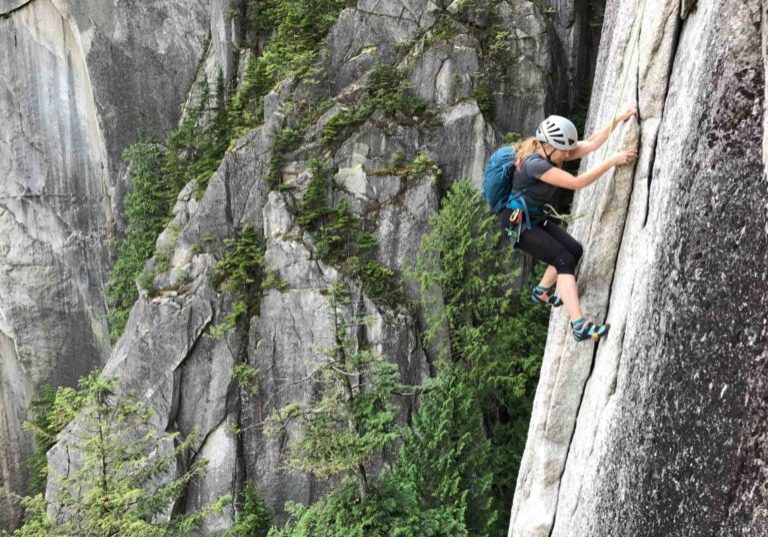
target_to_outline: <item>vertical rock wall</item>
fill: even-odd
[[[199,65],[211,41],[211,19],[215,28],[226,26],[213,13],[227,13],[229,2],[125,2],[49,0],[3,1],[0,5],[0,197],[0,489],[22,492],[26,472],[22,463],[32,450],[30,436],[21,430],[28,402],[41,384],[72,385],[78,378],[105,361],[110,354],[104,290],[111,263],[109,246],[119,225],[124,168],[120,153],[134,140],[141,125],[162,133],[175,125]],[[17,513],[0,491],[0,529],[12,526]],[[230,40],[223,39],[216,50],[225,51]]]
[[[765,467],[767,323],[768,237],[768,183],[765,172],[765,8],[761,2],[617,0],[608,3],[589,124],[594,128],[609,120],[617,109],[637,102],[641,122],[624,126],[610,141],[608,154],[620,147],[639,146],[641,155],[635,169],[612,172],[576,196],[573,213],[588,213],[572,226],[572,233],[584,243],[586,254],[577,276],[586,314],[612,323],[610,337],[596,345],[574,343],[567,332],[565,314],[553,313],[543,368],[511,517],[509,536],[633,535],[756,536],[766,535]],[[584,170],[601,161],[601,150],[583,163]]]

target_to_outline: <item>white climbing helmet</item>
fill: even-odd
[[[576,148],[578,137],[577,129],[571,121],[561,116],[551,115],[539,124],[536,133],[536,139],[542,142],[547,143],[557,149],[567,151],[571,150]]]

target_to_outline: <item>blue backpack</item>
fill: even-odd
[[[503,209],[512,190],[512,181],[514,173],[515,162],[517,157],[515,149],[509,146],[503,146],[495,151],[489,159],[485,167],[483,179],[483,193],[485,198],[495,213],[499,212]]]

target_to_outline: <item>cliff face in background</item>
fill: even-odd
[[[493,116],[483,115],[474,99],[477,72],[481,71],[481,42],[464,30],[447,39],[432,38],[438,18],[455,16],[461,2],[361,0],[341,15],[326,41],[325,84],[318,86],[289,79],[266,98],[263,126],[246,135],[228,152],[202,198],[196,201],[191,184],[179,196],[171,226],[158,238],[158,251],[170,253],[170,269],[155,278],[160,297],[144,296],[135,304],[124,336],[111,350],[107,337],[104,291],[111,264],[110,242],[124,226],[120,203],[127,187],[121,153],[143,126],[162,135],[178,123],[181,104],[195,100],[192,81],[205,77],[212,82],[221,68],[228,90],[234,91],[246,57],[240,49],[241,32],[231,17],[243,6],[225,0],[136,3],[132,2],[0,1],[0,78],[2,86],[0,144],[0,389],[0,463],[3,489],[21,491],[26,476],[21,462],[31,453],[31,441],[21,428],[28,402],[42,383],[69,385],[97,364],[106,363],[105,374],[120,376],[123,389],[134,388],[156,409],[158,428],[200,433],[199,456],[210,460],[209,471],[185,500],[189,511],[224,493],[238,492],[245,478],[254,479],[268,501],[279,508],[286,499],[313,501],[326,487],[307,476],[286,475],[280,465],[285,439],[262,438],[256,425],[275,408],[312,397],[312,386],[293,383],[310,375],[317,352],[333,334],[326,288],[345,277],[319,260],[312,241],[296,226],[296,205],[308,184],[307,161],[316,155],[323,124],[364,93],[367,74],[378,61],[404,65],[415,92],[436,108],[438,121],[433,129],[388,124],[375,114],[328,155],[337,168],[338,199],[349,199],[355,212],[368,218],[380,244],[379,260],[398,272],[413,255],[430,216],[437,211],[440,193],[456,178],[470,177],[479,184],[485,159],[505,131],[531,132],[546,113],[573,111],[592,69],[592,39],[585,1],[497,2],[498,24],[509,33],[515,64],[511,83],[492,88]],[[232,298],[216,292],[211,283],[212,270],[226,243],[247,223],[264,232],[267,263],[287,283],[285,291],[270,290],[262,299],[260,314],[224,338],[208,338],[204,333],[228,314]],[[404,382],[417,382],[430,373],[430,363],[420,344],[421,321],[402,308],[377,305],[359,290],[349,307],[349,314],[371,313],[374,321],[364,337],[400,367]],[[269,192],[266,181],[276,131],[291,125],[290,103],[332,98],[335,103],[308,131],[300,148],[289,155],[281,174],[294,192]],[[416,179],[369,172],[386,168],[397,150],[410,159],[423,152],[442,169],[441,179],[428,174]],[[263,371],[259,396],[241,393],[229,376],[233,365],[244,360]],[[54,477],[71,469],[66,437],[49,455]],[[0,528],[13,526],[18,513],[0,497]],[[232,512],[206,522],[207,531],[228,526]],[[238,424],[244,433],[235,436],[232,425]],[[478,14],[477,27],[489,24]],[[403,402],[401,420],[410,411]]]
[[[639,146],[640,157],[635,169],[610,174],[575,197],[574,213],[587,212],[571,228],[586,250],[578,276],[585,314],[612,323],[611,335],[598,345],[577,345],[569,338],[564,312],[553,313],[535,406],[511,516],[509,536],[542,537],[634,535],[755,536],[768,534],[768,506],[765,468],[768,313],[768,184],[765,128],[766,4],[757,0],[721,1],[612,0],[608,4],[588,123],[599,126],[627,103],[637,102],[641,120],[612,137],[610,148]],[[600,151],[583,162],[583,170],[599,163]]]
[[[0,1],[0,170],[0,409],[0,488],[21,491],[27,474],[22,463],[32,450],[30,436],[21,430],[28,402],[41,384],[70,385],[97,365],[104,363],[110,354],[104,291],[111,264],[109,245],[121,223],[120,204],[124,188],[122,150],[136,138],[140,126],[164,132],[175,125],[202,58],[217,52],[223,65],[231,65],[226,39],[211,46],[211,36],[226,36],[227,2],[143,2],[137,5],[114,2],[71,2],[55,0]],[[17,514],[0,494],[0,528],[9,526]]]

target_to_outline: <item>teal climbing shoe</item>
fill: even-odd
[[[548,304],[554,307],[560,307],[563,303],[561,299],[553,290],[553,288],[545,288],[537,285],[533,290],[531,297],[532,301],[537,304]]]
[[[597,325],[582,318],[571,322],[572,329],[574,338],[577,342],[591,340],[597,340],[603,338],[608,334],[610,327],[608,324]]]

